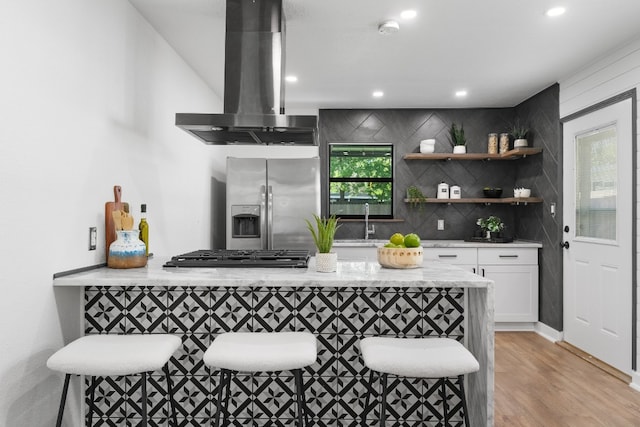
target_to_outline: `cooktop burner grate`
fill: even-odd
[[[307,268],[310,255],[308,250],[286,250],[282,249],[274,250],[239,250],[215,249],[213,250],[199,250],[172,257],[163,267],[185,267],[208,268],[231,267],[252,267],[261,268],[284,267]]]

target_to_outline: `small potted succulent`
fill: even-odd
[[[527,147],[528,145],[527,137],[529,133],[528,127],[521,125],[519,121],[516,121],[512,128],[510,132],[514,139],[514,148],[518,148]]]
[[[463,124],[458,128],[455,123],[452,123],[449,132],[449,136],[450,142],[453,148],[453,153],[462,154],[466,153],[466,139]]]
[[[495,216],[490,216],[487,218],[478,218],[476,223],[482,230],[485,234],[487,239],[496,238],[500,237],[501,233],[504,228],[504,224],[500,218]]]
[[[331,251],[334,241],[336,230],[341,226],[337,224],[337,219],[334,214],[328,218],[322,218],[314,214],[315,226],[310,221],[305,219],[308,228],[311,233],[317,249],[316,257],[316,270],[320,272],[335,272],[337,268],[337,253]]]

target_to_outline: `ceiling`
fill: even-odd
[[[286,19],[286,74],[296,74],[298,83],[287,83],[285,99],[287,111],[323,108],[447,108],[512,107],[550,85],[562,80],[615,49],[640,36],[640,0],[283,0]],[[222,99],[224,80],[225,0],[129,0],[178,53]],[[399,22],[400,31],[390,35],[378,34],[378,23],[392,18]],[[545,9],[559,5],[566,7],[566,14],[551,19],[544,15]],[[417,17],[409,21],[400,19],[400,12],[406,9],[416,9]],[[465,89],[469,94],[464,98],[456,98],[455,91]],[[373,90],[384,91],[383,98],[372,98]]]

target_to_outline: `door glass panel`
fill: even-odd
[[[617,202],[617,136],[615,124],[576,137],[576,204],[576,237],[583,237],[608,240],[616,240]]]

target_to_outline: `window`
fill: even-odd
[[[329,214],[344,218],[364,218],[365,203],[369,204],[369,218],[393,218],[393,144],[351,144],[329,144]]]

